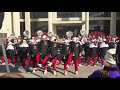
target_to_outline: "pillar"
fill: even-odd
[[[3,23],[2,27],[0,31],[0,33],[6,33],[8,38],[12,32],[12,20],[11,13],[13,12],[5,12],[4,20]]]
[[[48,32],[53,32],[53,25],[52,23],[53,19],[52,21],[53,15],[52,17],[52,12],[48,12]]]
[[[111,16],[110,27],[110,34],[114,36],[116,35],[116,12],[111,12]]]
[[[12,12],[12,32],[16,37],[20,36],[20,13],[18,12]]]
[[[86,15],[85,20],[85,29],[88,36],[89,32],[89,12],[86,12],[86,13],[85,17]]]
[[[29,32],[29,39],[31,36],[31,27],[30,16],[30,12],[25,12],[25,30],[28,30]]]
[[[85,19],[86,12],[82,12],[82,20],[84,23]],[[83,30],[87,29],[85,28],[85,24],[82,25],[82,30]]]
[[[52,12],[52,23],[56,23],[57,21],[57,12]],[[56,25],[54,24],[52,24],[53,30],[53,31],[56,35],[57,33]]]

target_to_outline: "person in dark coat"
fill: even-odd
[[[113,37],[109,43],[109,45],[114,45],[116,49],[117,45],[115,37],[114,39]]]
[[[30,49],[28,44],[26,40],[24,40],[23,39],[22,44],[19,45],[20,49],[20,57],[21,63],[23,67],[24,70],[24,66],[25,67],[29,64],[30,60]]]
[[[99,63],[100,59],[100,45],[103,41],[103,38],[102,37],[98,37],[97,41],[98,41],[97,54],[97,61],[95,62]]]
[[[48,73],[47,72],[47,63],[50,57],[49,50],[50,45],[50,41],[46,39],[48,39],[49,38],[45,35],[42,36],[42,41],[40,43],[40,55],[41,63],[43,64],[44,68],[44,74]]]
[[[90,44],[90,39],[87,39],[87,41],[84,45],[83,48],[84,46],[85,56],[85,62],[87,62],[90,52],[89,46]]]
[[[73,42],[74,44],[73,40],[71,41],[72,40],[68,40],[68,41],[70,45],[70,52],[68,56],[67,62],[67,66],[66,66],[68,69],[71,64],[72,62],[73,64],[73,53],[71,49]]]
[[[101,44],[100,43],[99,49],[100,47],[100,50],[99,54],[100,52],[100,58],[103,66],[104,68],[104,58],[109,47],[108,43],[105,38]]]
[[[33,72],[34,74],[37,69],[36,67],[38,66],[40,58],[40,53],[39,44],[38,42],[37,44],[35,40],[31,42],[30,47],[30,52],[31,60],[33,64]]]
[[[8,60],[8,64],[10,64],[10,61],[11,59],[14,65],[16,63],[15,56],[15,50],[12,42],[9,42],[7,48],[6,49],[6,53]]]
[[[59,44],[58,53],[57,58],[58,56],[59,65],[61,65],[62,64],[64,60],[63,59],[64,56],[63,51],[64,53],[63,48],[64,42],[62,38],[60,41],[59,39]]]
[[[78,66],[81,66],[82,52],[84,49],[83,48],[83,44],[80,40],[80,38],[78,38],[77,41],[80,45],[80,54],[79,55]],[[85,40],[85,42],[86,42],[86,41]]]
[[[19,57],[20,59],[20,49],[19,44],[20,46],[21,42],[20,40],[16,40],[18,41],[14,44],[15,50],[15,57],[17,61],[18,59]]]
[[[50,53],[49,51],[50,55],[51,61],[49,64],[49,66],[53,65],[53,74],[56,75],[56,63],[58,59],[57,55],[58,57],[58,54],[59,44],[57,40],[57,37],[56,36],[52,36],[50,40],[50,45],[49,49]]]
[[[64,74],[67,75],[67,65],[68,63],[67,62],[69,58],[71,46],[70,45],[69,40],[66,39],[63,45],[62,46],[63,52],[63,56],[64,68]]]
[[[77,37],[73,37],[73,42],[71,46],[71,51],[73,55],[73,58],[72,58],[74,62],[75,68],[75,73],[78,74],[78,67],[79,61],[78,61],[80,56],[81,50],[81,46],[79,42],[78,41],[79,38]]]
[[[96,62],[97,50],[98,45],[97,44],[95,41],[95,39],[92,39],[92,42],[89,46],[90,52],[88,60],[88,66],[89,66],[93,58],[94,63],[93,61],[93,66],[95,66]]]

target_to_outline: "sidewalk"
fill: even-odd
[[[48,68],[48,72],[45,76],[45,74],[43,74],[43,68],[37,68],[39,69],[35,72],[37,73],[32,73],[32,71],[31,69],[31,71],[22,73],[23,72],[16,71],[14,70],[15,68],[10,67],[10,71],[12,72],[16,72],[21,74],[26,78],[87,78],[88,76],[89,75],[94,71],[98,69],[101,69],[102,67],[98,65],[99,66],[92,67],[94,66],[89,66],[89,67],[84,65],[80,66],[79,69],[79,73],[80,74],[76,75],[74,70],[74,66],[70,66],[70,68],[69,68],[67,76],[64,75],[63,65],[59,66],[57,64],[57,75],[53,75],[52,71],[52,67],[50,67]],[[0,72],[0,76],[4,74],[5,72],[1,73]],[[31,68],[32,69],[32,66]]]

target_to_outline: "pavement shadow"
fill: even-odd
[[[76,74],[74,72],[68,70],[66,71],[74,74]],[[56,66],[57,69],[64,70],[64,69],[57,67]]]
[[[52,65],[50,68],[48,65],[47,70],[47,71],[53,74],[53,72]],[[44,71],[43,67],[39,67],[38,70],[44,72]]]
[[[0,65],[0,73],[6,73],[7,72],[6,65]],[[18,69],[9,65],[10,73],[19,72],[21,71],[18,71]]]
[[[44,78],[39,75],[35,73],[31,73],[34,75],[40,78]]]
[[[62,74],[62,75],[66,75],[62,72],[57,70],[55,71],[58,72]]]

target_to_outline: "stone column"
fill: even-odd
[[[116,35],[116,12],[111,12],[111,16],[110,27],[110,34],[114,36]]]
[[[53,23],[52,25],[53,17],[53,12],[48,12],[48,32],[53,32]]]
[[[12,32],[16,37],[20,36],[20,12],[12,12],[12,25],[13,23],[12,27],[13,25]]]
[[[86,14],[86,12],[82,12],[82,21],[85,22]],[[85,28],[85,24],[82,25],[82,30],[83,30],[87,29]]]
[[[29,39],[31,36],[31,27],[30,16],[30,12],[25,12],[25,30],[28,30],[30,34],[29,35]]]
[[[85,29],[87,33],[88,36],[89,32],[89,12],[86,12],[86,13],[85,17],[86,15],[85,20],[85,26],[86,24]]]

